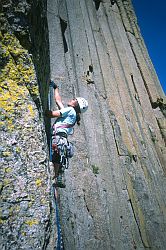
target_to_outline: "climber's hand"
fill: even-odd
[[[45,112],[45,116],[49,118],[61,117],[61,114],[60,110],[53,111],[49,110],[46,110]]]
[[[49,118],[52,118],[52,111],[48,110],[45,111],[45,116]]]
[[[54,89],[58,88],[58,87],[53,80],[50,80],[50,86],[54,88]]]

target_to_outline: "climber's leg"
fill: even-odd
[[[60,162],[61,157],[60,156],[55,150],[52,157],[53,167],[54,165],[55,179],[55,185],[58,187],[64,188],[66,187],[65,182],[64,174],[64,170],[61,165]]]

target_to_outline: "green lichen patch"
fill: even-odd
[[[96,175],[97,174],[99,174],[99,167],[94,164],[92,165],[91,165],[93,173]]]

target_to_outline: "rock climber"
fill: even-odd
[[[66,186],[65,183],[64,174],[63,176],[64,171],[61,168],[61,163],[60,165],[61,157],[61,156],[59,152],[59,146],[63,144],[68,144],[68,135],[72,134],[73,132],[73,127],[76,122],[79,126],[80,124],[80,114],[84,112],[88,109],[88,102],[84,98],[80,97],[73,99],[68,102],[67,107],[64,107],[61,97],[59,93],[58,87],[55,83],[55,82],[51,80],[50,84],[54,89],[54,95],[55,101],[58,107],[58,110],[54,111],[50,110],[46,112],[46,115],[51,118],[57,118],[53,126],[53,130],[52,145],[54,145],[52,153],[52,162],[54,166],[55,176],[55,185],[58,187],[64,188]]]

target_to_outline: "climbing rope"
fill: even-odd
[[[61,230],[60,222],[59,211],[58,204],[56,196],[56,192],[57,192],[55,187],[53,184],[51,189],[53,196],[53,200],[54,208],[56,212],[56,217],[57,233],[57,244],[56,249],[59,250],[64,250],[63,244],[63,240]],[[49,109],[50,111],[53,105],[53,89],[50,85],[49,88],[48,101]],[[50,161],[52,161],[52,139],[53,129],[51,125],[50,132],[50,146],[49,144],[50,148],[49,150],[50,156]]]
[[[50,85],[49,87],[48,102],[49,109],[50,111],[53,105],[53,100],[52,102],[53,96],[53,89]],[[50,162],[52,162],[52,132],[53,134],[52,124],[50,124],[50,139],[49,148]]]
[[[56,189],[54,185],[53,186],[53,191],[55,203],[56,215],[57,232],[58,237],[57,238],[57,244],[56,249],[59,250],[64,250],[63,244],[63,240],[61,230],[60,222],[59,211],[58,204],[56,196]]]

